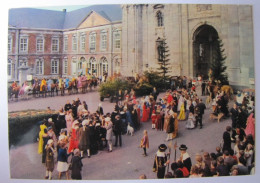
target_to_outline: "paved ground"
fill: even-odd
[[[169,142],[165,142],[166,134],[165,132],[153,130],[151,128],[151,121],[142,124],[141,129],[132,136],[123,135],[123,146],[120,148],[114,148],[112,153],[108,153],[107,151],[101,151],[96,155],[92,156],[90,159],[86,158],[83,159],[83,165],[82,173],[83,179],[94,180],[109,180],[132,179],[138,179],[139,175],[145,173],[150,180],[156,178],[156,174],[152,172],[152,168],[155,154],[159,145],[162,143],[169,144]],[[185,129],[185,121],[179,121],[179,136],[171,142],[175,143],[176,140],[179,146],[181,144],[186,144],[190,155],[193,162],[194,162],[196,152],[202,153],[204,151],[215,152],[215,147],[220,144],[225,127],[231,124],[231,119],[224,120],[219,123],[209,120],[210,109],[207,109],[203,118],[203,128],[190,130]],[[19,147],[15,147],[10,150],[10,168],[11,178],[24,179],[42,179],[45,175],[45,168],[43,164],[41,164],[41,155],[37,154],[38,143],[30,144]],[[8,107],[9,111],[13,111],[32,108],[35,109],[45,109],[48,105],[53,109],[58,109],[65,104],[66,101],[75,99],[79,97],[81,101],[86,100],[91,111],[96,110],[99,102],[99,97],[97,92],[91,92],[86,94],[82,94],[63,97],[59,96],[58,97],[42,99],[31,99],[27,101],[10,102]],[[150,146],[147,157],[142,157],[143,150],[138,147],[144,129],[147,129],[150,143]],[[112,112],[114,103],[113,105],[107,100],[102,103],[105,112]],[[55,168],[54,172],[53,179],[57,179],[58,176]],[[177,149],[177,156],[178,158],[180,153]],[[172,154],[171,160],[173,160],[174,152]],[[65,179],[64,175],[61,179]]]

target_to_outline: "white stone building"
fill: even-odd
[[[171,75],[182,75],[194,77],[198,74],[207,75],[212,57],[212,52],[214,40],[220,38],[224,44],[225,54],[227,56],[226,63],[230,84],[243,87],[254,87],[254,44],[253,31],[252,6],[246,5],[216,5],[206,4],[202,5],[184,4],[136,4],[132,5],[122,5],[122,60],[121,73],[131,76],[137,73],[141,73],[150,68],[155,69],[159,67],[158,63],[157,42],[158,39],[165,39],[169,48],[169,54]]]

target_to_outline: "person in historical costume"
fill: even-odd
[[[253,111],[249,116],[247,120],[247,125],[245,131],[246,135],[247,135],[251,134],[255,140],[255,116]]]
[[[185,109],[184,105],[185,107],[184,102],[181,106],[180,111],[178,118],[178,120],[185,120],[186,118],[185,113]]]
[[[43,145],[42,149],[43,147],[42,156],[42,163],[45,163],[46,161],[46,151],[45,146],[46,146],[49,139],[47,127],[46,129],[45,127],[44,132],[42,136],[43,141]]]
[[[147,107],[145,102],[144,101],[142,108],[142,113],[143,111],[142,116],[141,122],[142,121],[143,122],[147,122],[148,118]]]
[[[77,79],[77,88],[82,88],[82,76],[80,74]]]
[[[44,77],[41,81],[40,87],[40,91],[43,91],[43,87],[46,87],[46,81]]]
[[[178,104],[177,111],[180,111],[181,109],[181,107],[184,103],[184,98],[181,94],[178,101]]]
[[[82,161],[82,157],[80,157],[80,151],[79,149],[75,149],[73,153],[74,154],[71,160],[71,178],[74,180],[82,180],[81,170],[82,170],[83,165],[81,159]]]
[[[177,113],[178,109],[178,99],[175,92],[174,94],[173,92],[173,101],[172,99],[173,108],[172,108],[175,113]]]
[[[69,172],[68,157],[70,156],[70,152],[69,155],[67,152],[66,143],[61,143],[58,153],[58,161],[57,168],[58,174],[59,172],[58,178],[61,179],[61,173],[64,172],[66,173],[66,177],[68,181],[69,179]]]
[[[67,115],[65,116],[67,131],[67,135],[70,136],[72,124],[73,122],[72,110],[71,108],[68,112],[67,110]]]
[[[173,114],[174,120],[174,130],[172,134],[172,139],[176,138],[178,135],[178,122],[177,113],[175,113]]]
[[[167,136],[166,141],[172,140],[172,133],[175,131],[174,126],[175,121],[174,116],[174,112],[171,110],[170,109],[169,116],[169,120],[166,130]]]
[[[75,149],[78,148],[79,138],[79,122],[76,120],[75,120],[72,125],[72,131],[70,139],[68,152],[70,153],[71,152]]]
[[[152,129],[155,129],[157,121],[157,116],[155,110],[154,111],[153,109],[151,118],[152,120]]]
[[[78,146],[81,152],[81,157],[85,156],[84,155],[84,152],[88,152],[87,153],[88,158],[90,158],[90,130],[88,127],[89,123],[89,120],[85,119],[84,121],[83,119],[82,126],[79,130],[79,144]]]
[[[188,149],[186,145],[185,144],[181,144],[181,147],[180,145],[179,149],[181,152],[180,158],[179,159],[184,165],[188,170],[190,172],[192,164],[191,159],[188,153],[187,154],[187,149]]]
[[[69,86],[70,79],[68,78],[66,78],[65,81],[65,88],[68,88]]]
[[[43,136],[47,136],[47,133],[44,132],[44,129],[47,129],[47,127],[44,123],[40,125],[39,139],[38,150],[38,154],[42,154],[43,150]]]
[[[28,88],[28,84],[27,81],[25,81],[22,87],[19,92],[19,95],[23,95],[25,92],[27,86]]]
[[[189,115],[188,119],[186,123],[186,126],[184,126],[188,129],[192,129],[196,126],[194,125],[195,119],[195,117],[191,111],[189,114]]]
[[[53,79],[49,78],[47,82],[47,90],[50,91],[51,91],[51,86],[54,82],[53,83]]]
[[[106,117],[105,120],[105,128],[107,132],[106,133],[106,139],[108,143],[108,151],[111,152],[112,152],[112,146],[113,148],[112,142],[113,128],[112,130],[113,124],[111,121],[110,117]]]
[[[169,105],[167,110],[166,108],[166,110],[164,118],[164,124],[163,129],[166,133],[167,129],[167,128],[169,124],[170,116],[171,116],[170,113],[171,109],[169,109],[170,107]]]
[[[156,113],[156,129],[162,131],[163,129],[162,118],[162,114],[160,113],[163,113],[161,110],[160,106],[157,106]]]
[[[45,179],[47,179],[51,180],[52,178],[52,173],[54,169],[54,155],[55,151],[54,147],[54,143],[52,139],[49,139],[46,146],[46,161],[45,166],[46,164],[46,172]]]
[[[148,147],[149,149],[149,141],[147,129],[146,131],[145,129],[143,133],[144,135],[141,140],[140,147],[143,148],[144,151],[143,156],[147,156],[147,152],[146,151]]]
[[[13,89],[14,89],[18,86],[16,81],[14,81],[11,86],[12,88]]]
[[[161,144],[158,148],[158,150],[155,156],[154,164],[153,167],[153,171],[156,172],[157,172],[157,178],[159,179],[163,179],[165,175],[166,166],[168,165],[170,161],[168,160],[167,159],[167,154],[165,152],[167,148],[168,147],[164,144]]]
[[[173,99],[173,97],[170,92],[167,92],[167,104],[171,104],[171,103]]]

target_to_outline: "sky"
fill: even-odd
[[[72,5],[68,6],[45,6],[35,7],[33,8],[42,9],[51,10],[62,11],[64,9],[68,10],[67,11],[67,12],[75,10],[89,6],[90,5]]]

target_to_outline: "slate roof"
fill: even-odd
[[[57,11],[49,10],[45,10],[33,8],[17,8],[9,10],[9,26],[13,26],[19,28],[28,28],[57,29],[61,30],[66,29],[72,29],[78,27],[81,22],[93,11],[94,11],[108,20],[112,22],[117,21],[122,21],[122,11],[120,5],[94,5],[84,8],[83,8],[69,12]]]

